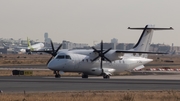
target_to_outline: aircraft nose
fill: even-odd
[[[48,64],[47,67],[52,70],[60,70],[63,65],[64,64],[60,63],[62,62],[56,59],[52,59]]]
[[[54,70],[56,67],[55,60],[52,59],[48,64],[47,67],[52,70]]]

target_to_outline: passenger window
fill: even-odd
[[[55,58],[58,59],[64,59],[64,55],[59,55]]]
[[[68,55],[66,55],[66,59],[70,59],[72,58]]]

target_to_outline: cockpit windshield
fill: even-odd
[[[64,55],[59,55],[55,58],[58,59],[64,59]]]
[[[68,55],[59,55],[55,58],[58,59],[70,59],[72,58]]]

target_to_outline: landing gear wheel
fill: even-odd
[[[104,80],[105,79],[109,79],[110,77],[111,76],[104,74],[106,75],[103,75]]]
[[[55,78],[60,78],[62,76],[59,74],[55,74]]]
[[[88,78],[88,75],[84,74],[82,74],[82,78]]]
[[[54,71],[55,77],[56,78],[60,78],[61,76],[59,73],[59,71]]]

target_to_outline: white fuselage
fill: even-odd
[[[100,60],[95,60],[97,61],[92,62],[90,57],[92,56],[86,55],[92,53],[92,50],[89,50],[89,53],[86,49],[83,53],[83,49],[82,51],[78,51],[78,55],[76,51],[70,52],[64,52],[60,53],[49,62],[48,67],[49,69],[58,71],[71,72],[75,72],[84,73],[90,75],[99,75],[103,72],[102,71],[100,67]],[[124,57],[121,59],[112,61],[111,63],[107,61],[103,61],[103,68],[104,72],[108,74],[112,74],[118,72],[118,73],[121,72],[131,70],[137,67],[152,61],[152,59],[142,58],[144,57],[139,57],[133,56],[135,57]],[[112,53],[111,52],[108,52],[107,55],[108,58],[108,53]],[[70,57],[71,58],[66,58],[66,56]],[[61,56],[60,58],[57,56]],[[64,58],[62,57],[63,55],[64,57]]]
[[[39,43],[35,44],[30,47],[28,47],[28,49],[33,48],[33,50],[39,50],[43,48],[44,46],[44,44],[42,43]]]
[[[42,43],[38,43],[27,47],[23,47],[19,48],[19,51],[22,53],[26,53],[27,48],[29,50],[33,49],[31,50],[37,51],[43,48],[44,46],[44,44]]]

